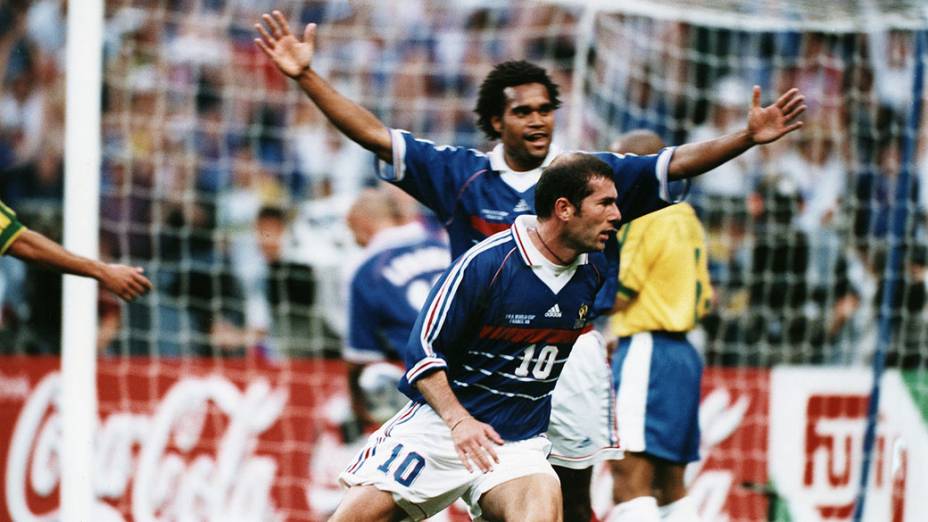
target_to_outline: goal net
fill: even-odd
[[[804,128],[776,144],[757,148],[691,183],[687,194],[704,224],[716,303],[693,337],[706,362],[700,415],[702,460],[687,469],[687,482],[705,520],[851,520],[861,480],[864,448],[871,448],[865,520],[914,520],[925,511],[927,478],[915,463],[928,461],[928,319],[925,222],[928,205],[923,60],[928,54],[928,21],[918,2],[687,1],[535,2],[331,0],[136,2],[121,0],[106,5],[102,127],[101,258],[144,266],[157,289],[136,303],[121,304],[101,294],[97,343],[99,414],[94,485],[101,520],[324,520],[341,498],[336,477],[364,439],[350,415],[345,366],[340,357],[346,322],[345,285],[359,251],[343,218],[360,189],[376,183],[370,154],[343,138],[252,43],[261,13],[280,8],[296,33],[309,21],[319,22],[315,67],[336,89],[374,112],[386,124],[438,142],[487,149],[472,112],[479,83],[496,62],[524,58],[546,67],[564,92],[555,139],[568,149],[603,150],[621,133],[646,127],[672,145],[699,141],[743,128],[753,85],[760,85],[764,106],[791,87],[802,89],[807,105]],[[5,308],[0,389],[5,489],[0,495],[0,517],[28,520],[57,510],[60,385],[51,328],[61,314],[42,305],[55,290],[35,290],[29,270],[10,262],[0,272]],[[55,207],[27,193],[0,193],[28,221],[55,229]],[[594,509],[602,516],[612,507],[608,470],[594,472]],[[885,357],[878,416],[868,416],[875,355]],[[40,63],[52,63],[56,46],[27,31],[22,38]],[[0,109],[0,145],[33,131]],[[55,66],[20,65],[47,73],[48,101],[64,76]],[[62,129],[49,101],[45,127]],[[878,419],[873,443],[864,443],[870,417]],[[439,518],[461,520],[464,512],[455,508]]]

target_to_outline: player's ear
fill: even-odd
[[[554,213],[558,218],[562,220],[566,220],[570,218],[574,213],[574,207],[567,198],[561,197],[556,200],[554,207]]]

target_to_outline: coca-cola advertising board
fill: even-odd
[[[345,393],[344,365],[327,361],[294,361],[280,368],[243,361],[217,360],[112,359],[99,361],[98,382],[100,417],[96,431],[94,461],[95,520],[308,520],[313,517],[306,496],[312,446],[325,427],[320,409],[327,398]],[[53,517],[58,507],[61,387],[57,358],[4,357],[0,373],[0,456],[5,486],[0,497],[0,520],[35,520]]]

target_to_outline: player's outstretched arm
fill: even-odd
[[[256,44],[275,64],[282,73],[295,80],[307,95],[336,127],[349,138],[365,148],[377,154],[380,159],[392,163],[392,153],[390,133],[386,126],[369,111],[339,93],[313,70],[311,66],[315,50],[315,38],[316,24],[310,23],[305,27],[302,40],[290,32],[288,21],[280,11],[276,10],[269,14],[262,14],[262,22],[254,25],[260,36],[254,40]]]
[[[442,371],[436,371],[417,380],[415,384],[428,403],[439,415],[450,428],[458,455],[467,470],[472,472],[472,462],[483,472],[488,472],[492,467],[491,458],[494,463],[500,462],[493,446],[494,444],[501,445],[503,441],[494,428],[473,418],[457,399],[449,385],[446,373]]]
[[[804,104],[805,97],[794,87],[779,97],[776,102],[766,107],[761,107],[761,89],[756,84],[753,89],[752,105],[748,115],[746,128],[740,131],[713,139],[700,142],[687,144],[677,147],[670,162],[668,172],[670,179],[684,179],[704,173],[736,157],[755,145],[772,142],[804,125],[798,118],[806,108]]]
[[[53,241],[34,231],[26,230],[18,237],[8,249],[8,253],[24,261],[41,265],[64,273],[97,279],[102,287],[128,302],[148,292],[152,288],[152,284],[144,274],[142,268],[116,264],[108,264],[80,256],[72,253]]]

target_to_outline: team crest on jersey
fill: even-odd
[[[525,212],[530,212],[531,209],[524,199],[520,199],[518,203],[514,206],[512,211],[516,213]]]
[[[578,317],[575,323],[574,328],[576,329],[581,328],[585,326],[587,313],[588,315],[589,307],[585,304],[581,304],[578,311]]]

